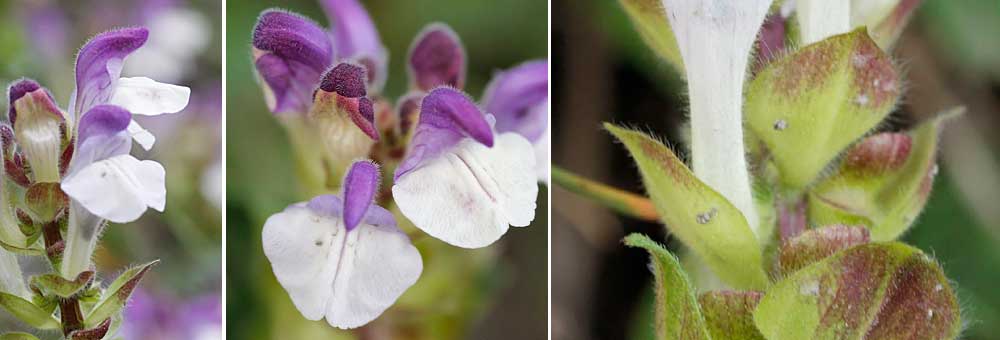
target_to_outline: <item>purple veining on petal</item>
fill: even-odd
[[[442,154],[465,138],[471,138],[489,147],[493,146],[494,136],[490,125],[482,111],[463,93],[458,90],[448,87],[439,87],[431,92],[422,99],[419,120],[408,151],[406,156],[395,172],[394,179],[398,180],[402,176],[418,167],[426,160],[432,159]]]
[[[380,182],[380,174],[378,166],[374,163],[370,161],[357,161],[353,163],[343,181],[343,193],[344,201],[343,216],[346,229],[349,231],[355,228],[365,215],[370,206],[373,204]]]
[[[364,65],[368,70],[368,82],[374,86],[373,91],[378,91],[382,84],[387,73],[387,54],[383,46],[376,28],[368,13],[362,5],[356,0],[323,0],[321,4],[331,23],[331,27],[337,60],[347,60],[352,59]]]
[[[105,32],[97,35],[82,47],[77,57],[76,64],[76,88],[74,92],[72,105],[70,109],[74,115],[79,115],[95,105],[106,103],[113,93],[115,81],[119,78],[124,58],[145,44],[148,38],[148,29],[139,27],[129,27]]]
[[[527,62],[509,70],[496,74],[482,97],[485,111],[495,116],[496,120],[495,128],[499,132],[515,132],[534,142],[544,134],[548,124],[548,60],[543,60]]]
[[[349,98],[357,98],[366,96],[366,81],[365,68],[358,65],[347,63],[340,63],[324,75],[319,87],[322,90],[328,92],[334,92],[341,96]]]
[[[253,46],[257,49],[270,52],[284,59],[298,61],[318,72],[324,71],[332,61],[332,46],[325,31],[313,21],[299,15],[279,10],[267,10],[261,14],[253,32]]]
[[[408,60],[408,69],[412,83],[417,89],[428,91],[438,86],[445,85],[460,88],[464,87],[465,73],[465,54],[459,37],[451,28],[444,24],[436,23],[428,26],[418,35],[410,49]]]
[[[321,195],[315,197],[307,203],[304,203],[306,207],[320,215],[333,218],[342,218],[344,205],[340,197],[336,195]],[[376,226],[390,226],[395,227],[396,223],[392,213],[377,205],[371,204],[362,221],[363,223]]]
[[[121,107],[110,105],[99,105],[94,107],[84,114],[81,119],[78,126],[78,138],[81,143],[94,136],[109,136],[126,130],[131,120],[132,114]]]

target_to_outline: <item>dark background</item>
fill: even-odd
[[[1000,120],[1000,2],[994,0],[926,0],[892,53],[903,68],[909,89],[886,129],[903,129],[942,110],[958,105],[968,106],[968,113],[959,121],[946,125],[940,148],[941,171],[923,215],[903,239],[937,258],[957,289],[965,323],[964,339],[993,339],[1000,331],[1000,273],[1000,250],[1000,168],[996,152],[1000,149],[1000,135],[994,133]],[[631,192],[644,193],[638,173],[623,147],[599,128],[602,121],[626,123],[665,138],[673,145],[680,146],[681,125],[685,120],[684,87],[675,71],[646,47],[616,0],[552,0],[553,77],[553,163],[569,170]],[[620,239],[629,232],[647,233],[676,252],[680,243],[668,237],[661,225],[626,218],[557,187],[553,192],[552,259],[552,317],[553,339],[598,339],[651,338],[651,279],[646,252],[621,246]]]

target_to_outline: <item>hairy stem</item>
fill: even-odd
[[[590,199],[617,212],[630,217],[654,222],[659,220],[659,216],[650,200],[642,196],[621,190],[593,181],[572,173],[558,166],[553,165],[551,171],[552,180],[555,184],[575,193]]]
[[[83,318],[78,299],[74,297],[59,300],[60,315],[63,327],[63,334],[67,336],[72,332],[83,328]],[[43,227],[43,239],[47,249],[51,250],[65,244],[62,238],[60,230],[60,224],[58,220],[46,222]],[[54,269],[59,267],[61,253],[49,251],[47,256]]]

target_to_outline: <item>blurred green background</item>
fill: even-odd
[[[940,148],[941,172],[923,216],[903,239],[939,259],[959,295],[965,326],[962,339],[996,339],[1000,331],[1000,220],[1000,134],[995,133],[1000,124],[1000,0],[926,0],[893,52],[907,79],[908,92],[886,129],[904,129],[940,111],[960,104],[969,107],[967,115],[945,127]],[[634,165],[623,149],[599,128],[602,121],[626,123],[663,137],[673,145],[679,145],[686,108],[683,85],[675,71],[647,48],[616,0],[553,0],[553,162],[574,172],[638,193],[644,192]],[[647,255],[642,250],[626,249],[618,242],[626,233],[639,232],[652,236],[676,251],[680,243],[666,235],[662,226],[621,217],[563,190],[553,190],[552,263],[552,317],[553,339],[596,339],[651,338],[651,294]]]
[[[0,3],[0,84],[6,85],[21,77],[32,78],[51,91],[60,107],[66,108],[74,85],[73,65],[77,50],[93,35],[116,27],[143,26],[150,29],[150,38],[141,49],[126,59],[122,76],[146,76],[158,81],[186,86],[192,89],[189,105],[181,113],[135,118],[158,138],[151,152],[134,145],[131,153],[140,159],[154,159],[166,168],[167,201],[164,213],[150,209],[138,221],[122,225],[112,224],[106,229],[94,257],[99,273],[106,284],[128,266],[160,259],[160,263],[145,277],[125,313],[126,323],[119,335],[128,340],[221,339],[222,234],[221,203],[221,76],[222,72],[221,5],[220,1],[148,0],[134,1],[116,0],[60,1],[36,0],[7,0]],[[46,264],[22,256],[21,263],[27,274],[46,270]],[[0,330],[27,330],[0,311]],[[8,101],[2,100],[4,113]],[[197,321],[185,319],[197,315]]]
[[[237,339],[264,339],[317,338],[344,335],[333,331],[324,321],[310,322],[301,317],[275,279],[261,249],[260,232],[266,218],[293,203],[306,200],[297,190],[292,154],[285,131],[267,109],[252,71],[250,51],[251,31],[261,10],[276,6],[303,14],[328,27],[328,22],[317,1],[262,1],[228,0],[227,5],[227,208],[227,336]],[[547,307],[546,291],[547,191],[542,185],[535,220],[529,228],[514,228],[495,245],[479,250],[442,249],[438,240],[416,240],[426,263],[422,279],[401,299],[411,302],[398,304],[392,310],[405,309],[414,304],[426,310],[413,313],[430,315],[421,330],[421,334],[456,334],[463,338],[490,339],[544,339],[546,335]],[[361,1],[369,11],[389,52],[390,71],[384,95],[393,100],[404,92],[408,84],[404,61],[410,42],[423,26],[436,21],[447,23],[459,34],[466,48],[468,71],[466,91],[478,99],[495,71],[508,68],[530,59],[546,58],[547,54],[547,0],[479,1],[455,0],[404,1],[400,0]],[[429,262],[456,261],[450,271],[430,273]],[[487,258],[470,267],[466,259],[448,259],[437,252],[472,259]],[[365,328],[359,334],[382,338],[376,331]],[[441,299],[429,292],[448,293]]]

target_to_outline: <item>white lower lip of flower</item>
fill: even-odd
[[[823,40],[831,36],[848,32],[851,28],[851,0],[798,0],[796,4],[797,8],[797,16],[800,28],[801,41],[805,44],[809,44]]]
[[[691,108],[692,164],[696,176],[725,197],[741,211],[756,234],[757,216],[753,203],[748,171],[744,153],[742,117],[742,105],[743,85],[751,49],[771,3],[769,0],[707,0],[703,1],[681,0],[662,0],[684,61]]]
[[[535,169],[535,153],[530,143],[521,136],[514,133],[497,134],[492,149],[469,138],[465,139],[448,152],[401,176],[392,188],[393,196],[401,212],[419,228],[434,237],[453,245],[466,248],[478,248],[488,246],[504,235],[510,226],[521,227],[529,225],[534,218],[538,187]]]
[[[125,154],[98,161],[68,175],[61,185],[62,189],[70,198],[95,215],[116,223],[127,223],[139,218],[149,207],[163,212],[166,197],[165,186],[165,170],[158,162],[147,160],[139,160],[129,155]]]
[[[290,296],[294,305],[309,320],[325,319],[332,326],[345,329],[360,327],[377,318],[407,289],[417,281],[422,271],[422,260],[419,253],[404,233],[392,226],[375,226],[362,223],[348,233],[340,217],[320,216],[302,204],[296,204],[269,218],[265,224],[262,234],[264,252],[278,281]]]

